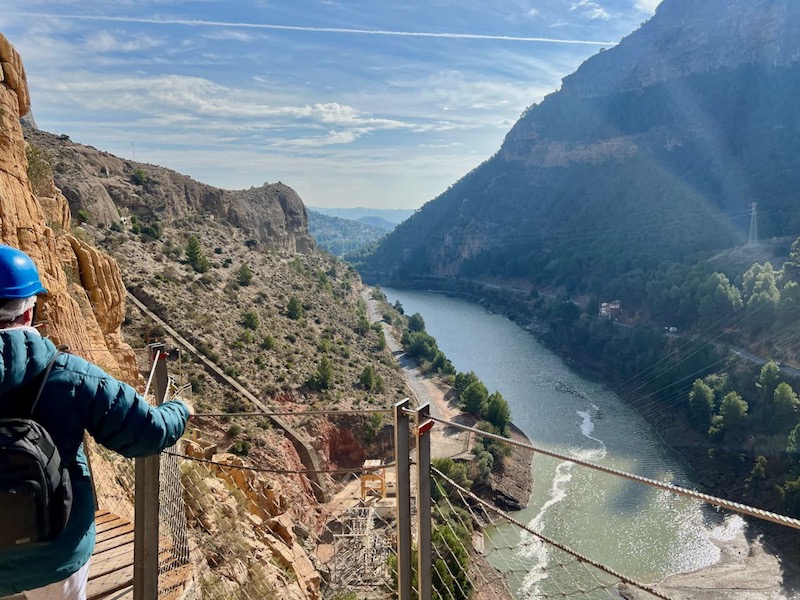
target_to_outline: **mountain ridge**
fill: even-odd
[[[307,230],[308,220],[304,203],[293,189],[280,182],[242,190],[226,190],[205,184],[167,168],[123,159],[101,150],[71,141],[68,136],[49,133],[28,125],[24,128],[25,140],[44,151],[51,165],[55,184],[68,200],[73,214],[83,213],[94,224],[110,225],[132,215],[145,222],[172,221],[194,214],[207,214],[226,220],[260,242],[285,251],[307,253],[314,251],[314,242]]]
[[[746,242],[751,203],[758,201],[762,237],[787,236],[800,229],[792,192],[799,184],[796,166],[800,161],[800,146],[796,141],[800,126],[793,100],[800,92],[800,43],[789,34],[800,20],[800,7],[783,0],[716,0],[700,5],[682,0],[664,0],[655,16],[618,45],[587,60],[575,73],[566,77],[562,89],[527,110],[507,135],[499,151],[401,224],[360,267],[366,276],[397,283],[412,274],[451,277],[495,277],[527,280],[533,287],[560,287],[564,290],[614,294],[623,275],[636,269],[653,270],[663,263],[694,261]],[[639,47],[658,48],[662,39],[671,39],[658,78],[629,77],[640,66],[648,74],[647,57],[634,63]],[[762,9],[771,16],[751,31],[748,19]],[[776,62],[775,49],[792,49]],[[730,47],[735,49],[730,59],[720,59]],[[706,31],[698,47],[696,31]],[[705,53],[679,51],[700,47]],[[608,82],[601,90],[592,81]],[[724,47],[710,43],[724,38]]]
[[[642,24],[639,29],[625,37],[611,51],[605,50],[589,58],[574,72],[563,79],[561,91],[566,94],[595,95],[612,91],[630,91],[679,77],[720,68],[734,68],[742,64],[755,63],[787,65],[800,59],[800,39],[790,33],[800,27],[800,15],[792,9],[790,0],[758,0],[747,3],[730,0],[709,0],[699,3],[688,0],[666,0],[659,5],[654,16]],[[739,43],[731,44],[730,31],[739,32],[749,30],[748,36],[738,36]]]

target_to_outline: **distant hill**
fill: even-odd
[[[394,228],[394,224],[389,224],[389,228],[362,223],[358,221],[325,215],[310,209],[308,213],[308,232],[315,240],[318,248],[336,256],[340,256],[357,251],[382,238],[390,229]]]
[[[653,17],[615,47],[598,53],[563,81],[562,89],[529,108],[509,132],[499,152],[428,203],[391,233],[361,267],[362,273],[383,280],[407,280],[416,275],[474,278],[487,277],[529,282],[534,287],[558,287],[570,293],[617,294],[631,273],[652,271],[665,262],[691,264],[747,242],[751,203],[758,202],[758,231],[763,239],[800,233],[797,191],[800,187],[800,123],[796,100],[800,92],[800,7],[796,0],[664,0]]]
[[[371,218],[375,217],[383,219],[395,225],[400,223],[413,214],[415,210],[407,209],[382,209],[358,207],[352,208],[326,208],[309,206],[308,209],[324,215],[357,221],[363,218]]]
[[[383,218],[375,216],[365,216],[357,219],[357,221],[366,225],[379,228],[387,232],[390,231],[396,227],[397,223],[389,221]]]

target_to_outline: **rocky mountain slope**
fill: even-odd
[[[794,100],[800,92],[800,43],[796,34],[800,20],[800,4],[786,0],[716,0],[698,3],[685,0],[664,0],[654,17],[612,49],[601,51],[564,80],[562,88],[528,109],[509,132],[499,152],[429,203],[389,235],[361,271],[382,278],[410,279],[417,275],[506,278],[534,286],[614,295],[622,276],[637,269],[652,270],[665,261],[694,261],[747,242],[751,202],[757,202],[761,239],[795,235],[800,228],[794,193],[800,183],[800,121]]]
[[[153,222],[167,223],[192,215],[206,215],[226,221],[254,239],[283,251],[307,253],[313,251],[314,243],[308,233],[306,209],[296,192],[280,182],[246,190],[233,191],[212,187],[165,168],[123,159],[97,149],[72,142],[66,135],[58,136],[27,126],[24,132],[27,140],[46,154],[51,165],[56,187],[60,189],[68,201],[73,215],[84,211],[94,225],[109,225],[134,215],[145,224]]]
[[[210,210],[174,209],[167,198],[161,211],[144,211],[153,191],[115,175],[116,184],[99,189],[86,174],[102,161],[124,163],[121,159],[42,132],[29,131],[29,150],[57,173],[59,165],[70,165],[72,193],[73,236],[85,247],[100,247],[111,256],[127,289],[268,407],[283,412],[387,408],[406,395],[405,387],[381,334],[367,322],[360,278],[351,267],[325,253],[293,251],[299,241],[309,237],[304,227],[286,227],[273,237],[265,226],[254,238],[254,230]],[[311,479],[290,472],[307,469],[287,435],[264,418],[232,419],[227,418],[199,418],[193,423],[200,449],[190,450],[201,458],[229,464],[246,464],[279,472],[267,475],[248,473],[237,475],[196,465],[188,482],[196,491],[192,523],[203,547],[209,548],[209,568],[201,576],[212,597],[280,590],[292,598],[319,598],[321,577],[310,557],[316,535],[326,524],[328,515],[318,503]],[[162,329],[128,303],[123,328],[143,371],[147,368],[145,345],[154,339],[165,339],[170,355],[168,370],[199,412],[231,413],[252,411],[256,408],[176,344]],[[352,416],[303,415],[283,418],[315,452],[321,469],[358,468],[366,458],[386,458],[391,449],[382,419]],[[103,192],[124,187],[126,200],[110,212]],[[306,546],[289,531],[298,526],[309,540]],[[162,181],[166,170],[150,169],[153,180]],[[362,385],[362,374],[369,367],[373,383]],[[250,568],[253,552],[260,556],[257,568]],[[202,489],[213,490],[213,498],[203,499]],[[196,245],[195,261],[190,258],[191,239]],[[276,526],[253,526],[253,519]],[[245,206],[237,215],[256,213]],[[231,512],[242,514],[231,523]],[[300,203],[297,215],[306,213]],[[336,487],[328,476],[330,491]]]
[[[0,34],[0,63],[3,67],[0,82],[0,241],[28,252],[36,261],[44,284],[49,292],[41,306],[47,333],[56,344],[85,349],[84,355],[117,375],[136,381],[139,377],[133,352],[120,336],[120,328],[124,315],[124,288],[115,262],[106,255],[73,235],[67,201],[50,179],[33,194],[29,182],[26,146],[18,119],[31,109],[26,77],[21,58],[6,39]]]

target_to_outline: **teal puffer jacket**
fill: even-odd
[[[183,433],[189,416],[188,408],[181,401],[170,401],[153,408],[130,386],[115,379],[93,364],[77,356],[61,353],[57,358],[45,385],[34,416],[50,433],[64,462],[69,465],[74,497],[71,515],[65,531],[53,542],[0,553],[0,597],[40,587],[65,579],[85,564],[91,555],[95,540],[93,492],[86,458],[81,445],[85,429],[101,444],[127,457],[136,457],[155,454],[175,443]],[[42,372],[57,352],[54,345],[31,328],[0,330],[0,353],[3,359],[0,369],[0,416],[4,398]]]

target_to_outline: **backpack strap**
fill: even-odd
[[[11,396],[10,401],[3,402],[2,411],[2,417],[32,418],[35,409],[54,364],[60,352],[56,352],[44,371],[43,371],[30,381],[23,385],[7,393],[7,396]],[[34,397],[32,391],[37,389]]]

